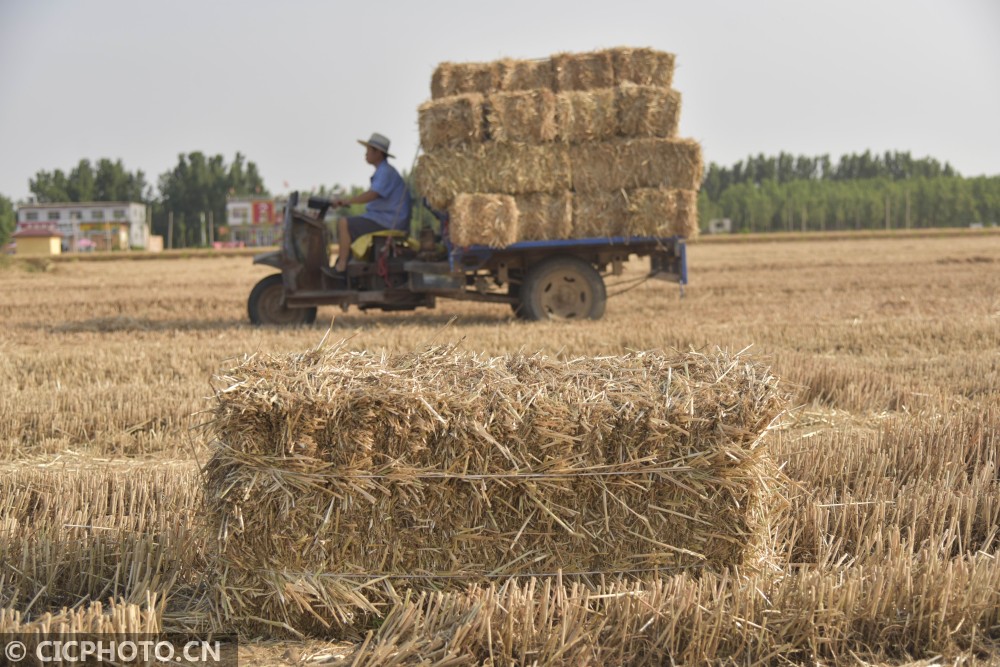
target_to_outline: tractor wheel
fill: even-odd
[[[521,316],[529,320],[560,319],[599,319],[604,315],[606,304],[606,289],[602,277],[588,262],[572,257],[554,257],[540,262],[529,269],[520,290]]]
[[[284,299],[284,288],[281,274],[274,274],[259,281],[252,290],[248,300],[248,312],[251,323],[255,325],[294,325],[311,324],[316,321],[317,307],[293,308],[286,307]]]

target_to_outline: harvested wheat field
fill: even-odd
[[[503,307],[440,301],[437,309],[385,314],[321,309],[316,326],[295,329],[251,328],[244,312],[249,289],[268,271],[243,256],[0,264],[0,632],[30,637],[41,629],[128,632],[185,630],[241,633],[241,664],[463,665],[748,664],[1000,664],[1000,234],[959,233],[932,238],[892,237],[690,244],[690,284],[682,300],[675,285],[648,281],[610,299],[604,320],[524,323]],[[637,261],[608,286],[643,275]]]

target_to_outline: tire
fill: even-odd
[[[311,324],[315,322],[317,311],[316,307],[296,308],[289,308],[285,306],[284,297],[284,287],[281,274],[273,274],[259,281],[251,291],[248,301],[248,313],[250,321],[253,325],[279,325],[290,326]]]
[[[604,281],[591,264],[577,258],[564,256],[547,259],[536,264],[529,269],[520,290],[520,315],[529,320],[564,319],[600,319],[605,311],[607,297]]]

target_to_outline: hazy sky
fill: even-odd
[[[646,46],[678,54],[675,86],[683,95],[681,134],[701,142],[706,160],[728,165],[753,153],[829,154],[835,159],[846,152],[901,150],[948,161],[964,175],[1000,174],[1000,2],[996,0],[779,0],[752,1],[514,0],[486,3],[465,0],[397,2],[150,0],[0,0],[0,193],[15,200],[29,195],[28,182],[39,170],[72,169],[80,159],[120,158],[129,171],[142,170],[151,184],[177,164],[179,154],[198,150],[231,161],[237,150],[256,163],[272,193],[338,183],[366,185],[371,171],[356,140],[377,131],[390,136],[396,165],[409,170],[418,150],[417,107],[430,97],[430,76],[438,62],[544,57],[554,53],[620,46]]]

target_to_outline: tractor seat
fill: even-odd
[[[376,242],[377,239],[384,239],[386,242],[391,240],[404,241],[409,245],[408,232],[401,230],[384,230],[370,233],[361,236],[352,242],[351,246],[352,256],[359,261],[365,261]]]

